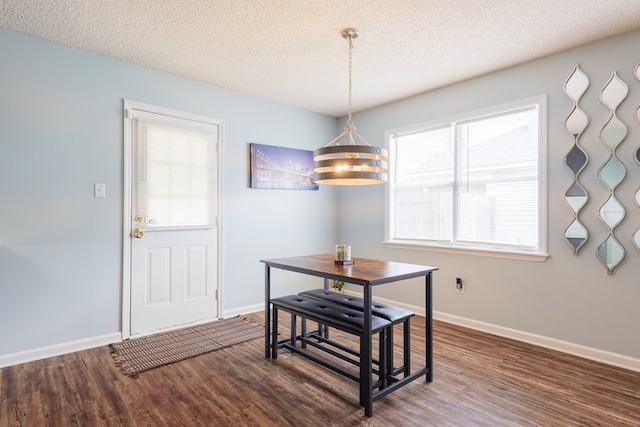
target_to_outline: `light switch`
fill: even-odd
[[[97,198],[105,198],[106,196],[105,184],[94,183],[94,197]]]

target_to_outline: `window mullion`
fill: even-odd
[[[460,129],[457,123],[452,123],[451,129],[452,135],[452,140],[454,156],[454,181],[452,184],[453,187],[452,208],[453,217],[452,222],[452,243],[456,243],[458,240],[458,235],[459,207],[459,198],[460,188],[459,183],[461,178],[460,175],[459,159],[460,155],[459,145],[460,135],[459,136]]]

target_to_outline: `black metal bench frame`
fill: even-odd
[[[346,307],[307,297],[295,295],[290,295],[270,300],[273,311],[272,348],[272,358],[277,360],[277,350],[283,348],[300,355],[320,365],[359,383],[362,388],[363,371],[360,361],[360,355],[367,339],[364,333],[363,318],[363,313]],[[388,320],[372,316],[372,334],[379,334],[379,359],[371,359],[377,369],[372,367],[372,371],[379,379],[371,384],[372,390],[382,390],[385,384],[387,363],[386,330],[392,325]],[[360,348],[356,350],[328,338],[322,329],[323,324],[359,337]],[[305,350],[307,344],[323,352],[360,368],[360,374],[356,375],[324,358],[319,357]],[[289,313],[291,317],[291,325],[289,338],[282,340],[278,340],[278,314],[280,310]],[[306,331],[306,320],[318,323],[318,329],[311,332]],[[301,329],[301,334],[297,334],[297,317],[302,318]],[[363,397],[363,390],[360,389],[360,405],[364,406]],[[301,341],[301,346],[297,347],[297,341]]]
[[[397,375],[401,374],[406,378],[410,373],[410,319],[416,314],[411,311],[385,304],[376,301],[372,301],[372,314],[390,321],[391,325],[386,331],[386,360],[387,364],[386,371],[387,376],[383,381],[383,388],[389,383],[398,381]],[[364,300],[356,296],[352,296],[323,289],[317,289],[299,293],[299,295],[325,301],[343,306],[360,311],[364,311]],[[399,366],[394,366],[394,348],[393,327],[398,324],[403,324],[403,364]]]

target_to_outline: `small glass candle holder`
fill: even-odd
[[[341,264],[346,265],[353,264],[353,261],[351,257],[351,245],[335,245],[335,264]]]

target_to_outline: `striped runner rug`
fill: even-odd
[[[264,337],[264,327],[254,323],[244,317],[238,316],[232,318],[219,320],[186,328],[179,329],[124,341],[110,345],[110,350],[116,364],[125,375],[136,377],[141,372],[237,344],[262,337]]]

